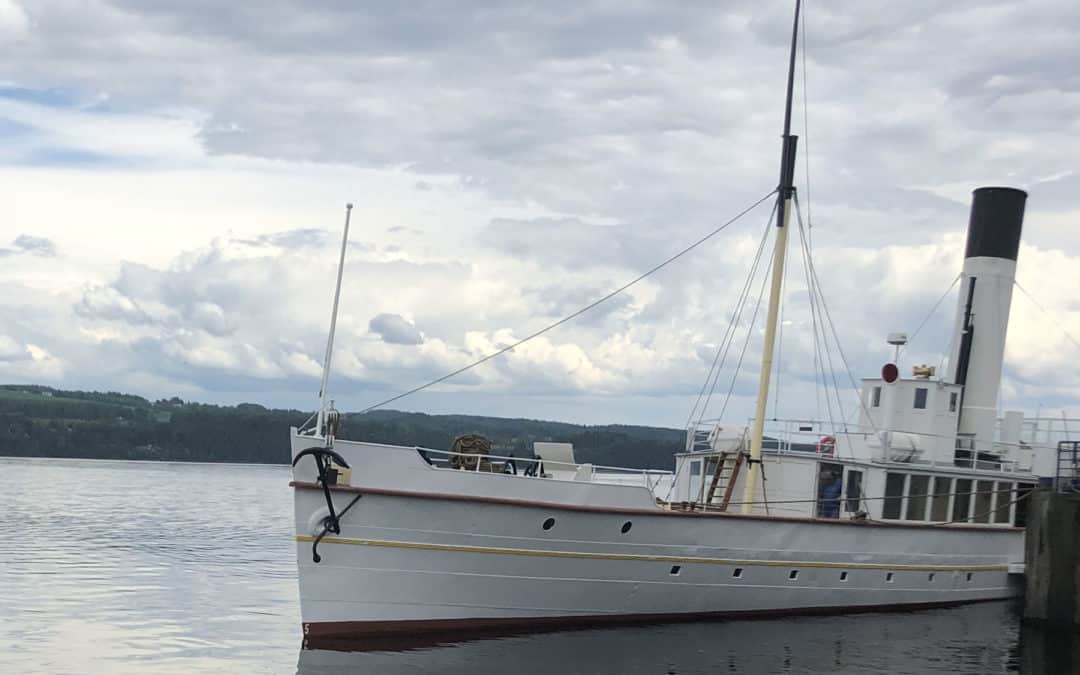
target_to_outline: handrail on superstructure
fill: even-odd
[[[1073,494],[1080,493],[1080,441],[1062,441],[1058,443],[1055,482],[1055,488],[1058,493],[1065,494]]]

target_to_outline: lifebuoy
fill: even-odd
[[[835,452],[836,440],[834,436],[826,435],[819,440],[816,447],[817,453],[822,455],[833,456]]]

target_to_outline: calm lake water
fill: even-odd
[[[1009,603],[993,603],[941,611],[762,621],[737,621],[560,633],[482,641],[403,652],[349,653],[301,650],[288,468],[282,467],[93,461],[0,459],[0,673],[198,673],[202,672],[335,674],[348,673],[613,673],[1080,673],[1080,642],[1023,627]]]

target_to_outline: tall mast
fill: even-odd
[[[351,212],[353,205],[349,202],[346,206],[346,215],[335,290],[332,306],[332,313],[327,345],[324,360],[320,391],[320,404],[315,431],[316,436],[325,434],[323,427],[326,418],[328,393],[328,381],[331,364],[339,302],[349,231]]]
[[[743,513],[751,513],[756,496],[758,477],[761,472],[761,460],[765,417],[772,367],[778,317],[784,273],[788,235],[795,190],[793,183],[797,143],[797,137],[790,134],[796,51],[801,0],[796,0],[791,43],[786,95],[781,164],[777,201],[777,226],[767,320],[754,423],[751,439],[750,468],[744,485]]]

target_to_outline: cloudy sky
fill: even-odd
[[[355,410],[466,364],[586,304],[690,243],[775,187],[791,4],[788,0],[710,2],[627,0],[516,2],[313,2],[233,3],[169,0],[0,0],[0,380],[311,409],[315,403],[345,201],[356,202],[332,384],[340,408]],[[842,345],[856,376],[869,375],[887,358],[886,332],[914,329],[958,274],[971,189],[984,185],[1015,185],[1031,193],[1017,278],[1054,318],[1017,293],[1009,335],[1003,405],[1080,412],[1080,350],[1061,330],[1080,336],[1080,210],[1073,200],[1080,192],[1080,6],[1071,0],[807,1],[805,91],[800,60],[794,132],[801,136],[798,190],[812,216],[814,257]],[[405,409],[682,426],[727,327],[768,217],[766,205],[679,261],[599,309],[437,389],[394,403]],[[817,415],[810,315],[797,245],[792,246],[782,352],[779,415]],[[711,412],[718,413],[744,333],[752,337],[725,416],[738,419],[750,413],[761,334],[745,312]],[[956,300],[949,296],[912,345],[905,361],[941,364]]]

